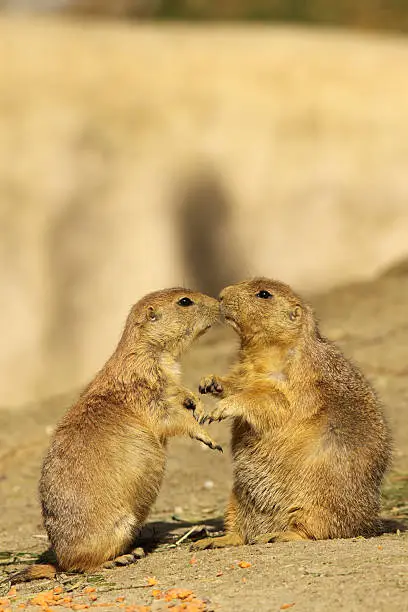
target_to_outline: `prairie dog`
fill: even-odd
[[[218,300],[181,288],[173,288],[149,294],[132,307],[122,336],[114,353],[58,425],[43,465],[40,483],[40,495],[44,524],[57,559],[57,565],[33,565],[15,576],[14,581],[54,576],[56,571],[90,571],[129,551],[158,494],[164,476],[167,438],[187,434],[214,449],[222,450],[197,421],[203,411],[200,401],[191,391],[181,385],[179,359],[183,351],[216,321],[219,313]]]
[[[234,483],[225,519],[226,535],[199,541],[195,547],[201,549],[260,542],[339,538],[373,535],[379,531],[380,486],[391,457],[391,439],[380,404],[373,389],[358,368],[345,358],[335,345],[321,335],[310,306],[283,283],[263,278],[258,278],[225,288],[220,294],[221,312],[240,337],[241,345],[237,363],[226,378],[211,375],[200,382],[201,393],[210,393],[219,398],[215,408],[202,418],[201,422],[232,418],[232,447]]]

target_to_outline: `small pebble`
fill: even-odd
[[[213,489],[214,485],[214,482],[211,480],[206,480],[203,485],[204,489],[209,490]]]

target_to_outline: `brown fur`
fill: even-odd
[[[303,539],[324,539],[374,535],[379,529],[380,486],[391,455],[391,442],[380,404],[372,388],[359,370],[345,358],[336,346],[321,336],[311,308],[284,283],[261,278],[226,287],[221,294],[221,311],[240,336],[241,344],[238,362],[227,377],[209,376],[201,381],[201,393],[211,393],[221,399],[213,410],[201,422],[232,418],[232,451],[234,466],[234,485],[226,515],[226,535],[220,538],[205,539],[196,544],[197,549],[246,543]],[[272,296],[264,300],[256,295],[264,289]]]
[[[164,474],[166,443],[170,436],[188,435],[203,442],[212,448],[219,448],[195,419],[203,414],[201,404],[192,392],[181,385],[178,358],[197,336],[205,332],[217,319],[219,312],[217,300],[180,288],[155,292],[143,298],[131,310],[122,336],[115,352],[59,424],[44,462],[40,483],[40,495],[45,527],[56,556],[58,569],[65,571],[90,571],[130,549],[158,494]],[[57,569],[51,565],[32,566],[17,576],[18,580],[52,576]],[[188,307],[177,304],[181,297],[189,297],[194,303]]]

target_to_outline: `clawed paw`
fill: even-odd
[[[287,530],[289,531],[267,533],[259,535],[253,540],[252,544],[262,544],[284,542],[289,542],[303,540],[308,539],[305,535],[299,532],[295,531]]]
[[[222,536],[205,538],[199,540],[193,544],[190,549],[195,551],[208,549],[221,548],[236,546],[242,545],[244,543],[242,539],[238,534],[234,533],[228,533]]]
[[[254,544],[263,544],[272,543],[276,541],[277,537],[280,534],[274,533],[266,533],[268,534],[263,534],[254,538],[252,542]]]
[[[208,437],[204,435],[202,436],[196,436],[195,435],[196,439],[200,441],[213,450],[217,450],[222,453],[224,449],[208,436]]]
[[[223,388],[221,383],[218,377],[214,375],[210,375],[201,379],[199,386],[199,390],[201,394],[208,394],[219,395],[223,392]]]
[[[184,407],[188,409],[189,410],[193,410],[196,408],[196,404],[193,398],[191,397],[187,397],[184,401],[183,403]]]
[[[129,554],[124,554],[104,563],[103,566],[104,569],[112,569],[119,566],[125,566],[133,564],[140,557],[132,553],[127,553]]]
[[[207,537],[209,538],[204,538],[197,541],[191,545],[190,550],[195,551],[204,550],[208,549],[213,548],[215,538],[211,537]]]
[[[229,410],[227,405],[225,405],[221,401],[213,410],[205,415],[203,422],[207,422],[210,424],[216,421],[220,421],[225,419],[232,415]]]
[[[206,419],[206,415],[204,406],[199,398],[198,398],[193,395],[186,397],[183,402],[183,406],[188,410],[193,412],[194,419],[200,423],[204,423]]]
[[[201,405],[201,401],[193,392],[189,392],[184,398],[182,403],[184,407],[189,410],[195,410],[200,403]]]

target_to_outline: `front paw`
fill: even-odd
[[[215,375],[209,375],[209,376],[202,378],[199,385],[199,390],[201,394],[211,394],[217,396],[221,395],[223,392],[223,387],[220,378]]]
[[[201,550],[219,548],[229,547],[234,546],[239,546],[244,544],[242,537],[236,533],[228,533],[222,536],[205,538],[196,541],[190,548],[190,550]]]
[[[191,393],[187,395],[186,395],[183,400],[183,406],[189,410],[194,410],[196,407],[197,403],[200,403],[200,399],[192,393]]]
[[[218,450],[219,452],[223,453],[223,448],[212,439],[203,428],[202,432],[196,433],[193,436],[195,439],[201,442],[213,450]]]
[[[204,417],[200,422],[202,423],[206,422],[211,423],[215,421],[220,421],[225,419],[231,417],[235,416],[233,412],[228,404],[221,401],[210,411],[206,413]]]
[[[206,413],[203,405],[200,399],[192,393],[185,397],[183,402],[183,406],[188,410],[192,411],[195,419],[199,422],[205,422]]]

